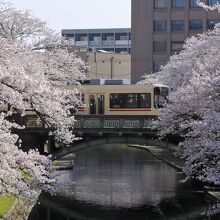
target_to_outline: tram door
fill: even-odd
[[[100,94],[90,94],[90,114],[96,114],[100,115],[104,114],[104,104],[105,100],[104,99],[104,95]]]

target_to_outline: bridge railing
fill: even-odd
[[[93,131],[96,132],[99,130],[103,132],[111,130],[112,132],[127,131],[136,131],[140,130],[141,131],[144,129],[151,130],[152,126],[152,121],[153,121],[157,118],[154,116],[133,116],[135,115],[130,116],[124,115],[126,116],[120,115],[121,116],[103,115],[80,115],[82,116],[77,115],[76,117],[76,121],[74,124],[74,130],[78,131],[91,132]]]
[[[104,133],[104,132],[108,133],[123,132],[133,132],[151,131],[152,129],[152,122],[157,118],[154,116],[148,116],[122,115],[118,116],[110,115],[76,115],[75,118],[76,120],[73,126],[73,131],[77,133],[77,132],[82,133],[96,133],[100,132]],[[13,116],[13,121],[15,121],[21,125],[25,125],[26,129],[36,130],[48,130],[43,121],[35,114],[26,115],[22,118],[19,114]]]
[[[34,113],[29,113],[22,117],[21,114],[18,113],[8,117],[8,118],[11,122],[15,122],[22,126],[25,126],[26,130],[29,129],[34,129],[38,130],[47,129],[45,124],[36,113],[32,112]]]

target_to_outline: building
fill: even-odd
[[[196,4],[197,0],[132,0],[132,25],[131,23],[132,31],[131,72],[131,80],[133,84],[141,80],[143,75],[159,71],[161,65],[165,64],[171,55],[178,52],[182,49],[184,41],[188,36],[191,36],[213,28],[214,24],[220,22],[220,13],[216,12],[207,12]],[[204,2],[210,5],[216,4],[217,0],[205,0]]]
[[[87,52],[87,56],[86,61],[89,67],[88,78],[91,79],[128,79],[130,82],[131,76],[131,56],[130,54],[116,53],[96,52]]]
[[[108,52],[101,50],[99,50],[95,52],[89,52],[85,46],[79,46],[71,45],[66,47],[66,48],[70,53],[73,52],[85,62],[89,67],[87,74],[88,79],[125,79],[129,81],[130,83],[131,77],[131,55],[127,53],[114,53]]]
[[[88,51],[92,51],[94,52],[98,50],[103,50],[115,53],[130,53],[131,49],[131,29],[129,28],[118,28],[116,29],[63,29],[62,32],[62,36],[64,36],[68,38],[73,44],[73,45],[80,46],[84,46],[88,48]]]

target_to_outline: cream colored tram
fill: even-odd
[[[143,115],[156,116],[160,114],[160,108],[163,108],[164,99],[166,99],[168,95],[168,87],[164,85],[158,84],[152,85],[82,85],[82,106],[78,107],[77,115],[139,115]]]

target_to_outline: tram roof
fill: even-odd
[[[130,85],[82,85],[82,91],[84,91],[87,93],[106,93],[104,92],[111,93],[131,93],[148,92],[152,91],[155,86],[159,86],[159,84],[155,85],[141,85],[134,84]],[[163,87],[165,87],[161,84],[160,86]]]

